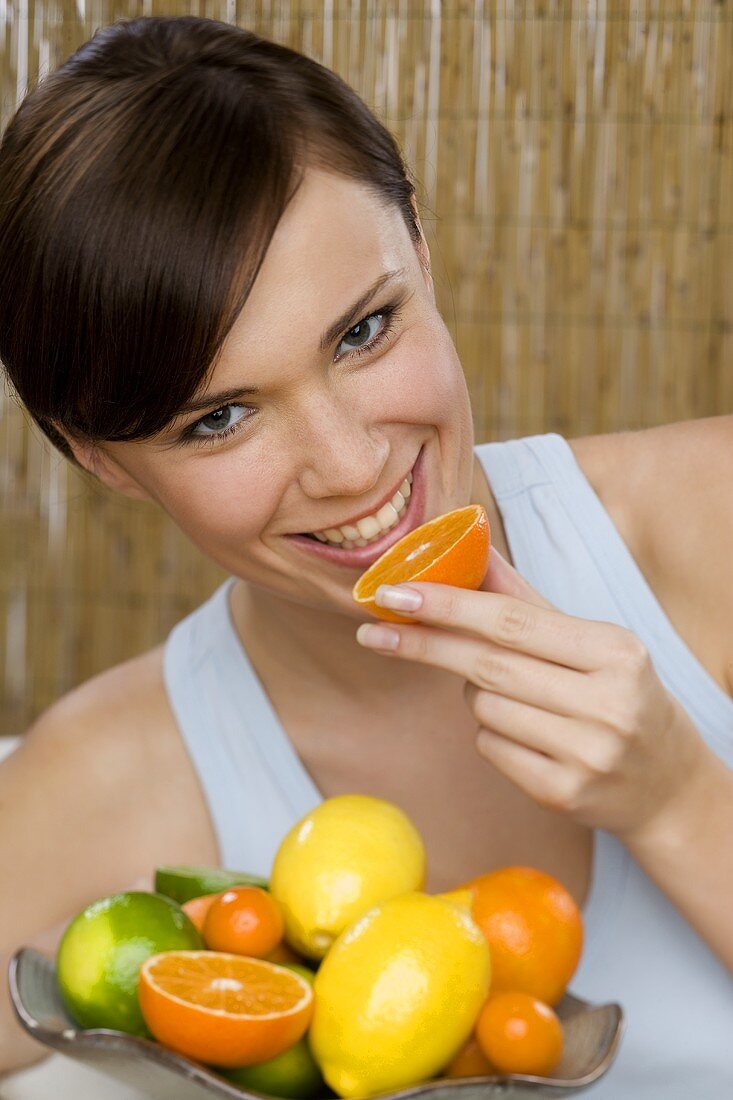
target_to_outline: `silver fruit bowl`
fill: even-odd
[[[153,1100],[211,1100],[212,1096],[232,1100],[263,1100],[262,1094],[249,1092],[230,1083],[214,1071],[177,1054],[151,1041],[108,1029],[79,1030],[67,1013],[58,993],[53,960],[32,949],[24,947],[14,954],[9,967],[9,986],[13,1006],[20,1023],[36,1040],[139,1091]],[[499,1077],[441,1078],[381,1095],[382,1100],[404,1100],[425,1096],[426,1100],[484,1100],[572,1095],[598,1080],[612,1064],[624,1027],[622,1009],[616,1004],[593,1005],[567,993],[555,1010],[562,1021],[565,1041],[563,1057],[552,1078],[516,1074]]]

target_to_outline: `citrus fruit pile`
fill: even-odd
[[[324,800],[289,831],[277,850],[269,879],[212,868],[158,868],[154,892],[124,892],[91,904],[68,925],[57,954],[58,989],[71,1015],[83,1028],[111,1028],[154,1039],[170,1049],[213,1068],[233,1083],[264,1094],[308,1100],[319,1096],[368,1097],[444,1076],[456,1077],[515,1074],[550,1075],[562,1056],[563,1029],[554,1011],[580,959],[582,918],[570,894],[555,878],[530,867],[507,867],[485,873],[443,894],[425,893],[426,855],[420,834],[400,807],[376,797],[350,794]]]

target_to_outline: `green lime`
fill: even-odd
[[[229,1080],[242,1087],[276,1097],[293,1098],[297,1100],[309,1100],[322,1094],[326,1088],[323,1078],[310,1050],[306,1037],[303,1037],[289,1049],[269,1060],[252,1066],[217,1071]]]
[[[155,886],[156,891],[182,904],[196,897],[220,892],[233,886],[244,885],[253,885],[265,889],[269,888],[267,880],[255,875],[213,867],[181,866],[164,866],[156,869]]]
[[[56,958],[57,979],[62,998],[72,1017],[83,1028],[108,1028],[141,1035],[148,1034],[139,1006],[137,994],[138,974],[141,965],[150,955],[167,950],[201,949],[204,945],[199,933],[178,904],[167,897],[149,892],[131,891],[100,899],[87,907],[71,921],[62,938]]]

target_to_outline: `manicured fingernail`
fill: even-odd
[[[356,633],[357,641],[364,647],[385,650],[396,650],[399,643],[400,633],[391,627],[373,624],[361,624]]]
[[[375,603],[382,607],[402,611],[414,611],[420,608],[423,602],[423,597],[419,592],[404,585],[397,586],[387,585],[380,585],[377,589],[375,595]]]

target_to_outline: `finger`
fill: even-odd
[[[541,804],[552,806],[560,803],[564,789],[567,784],[566,767],[553,759],[516,743],[489,729],[481,728],[477,738],[477,747],[480,755],[517,786]]]
[[[563,741],[567,742],[567,720],[514,700],[486,691],[477,691],[471,707],[472,711],[480,726],[534,751],[557,760],[568,760],[567,751],[563,753]]]
[[[562,763],[577,763],[578,749],[587,736],[571,719],[491,692],[477,690],[471,701],[470,708],[480,726],[501,735],[515,743],[542,754]]]
[[[412,582],[395,586],[379,586],[375,602],[421,622],[466,631],[513,650],[517,650],[539,659],[551,661],[579,671],[592,671],[607,665],[610,653],[619,648],[618,636],[623,630],[614,624],[573,617],[550,607],[541,607],[514,596],[458,588],[454,586],[423,582]],[[413,607],[409,606],[404,594],[412,598]]]
[[[487,690],[566,717],[592,720],[598,709],[595,686],[585,674],[546,661],[542,661],[475,638],[418,624],[401,627],[370,623],[358,628],[357,637],[362,645],[405,659],[434,666],[456,674],[468,682],[468,690]]]

